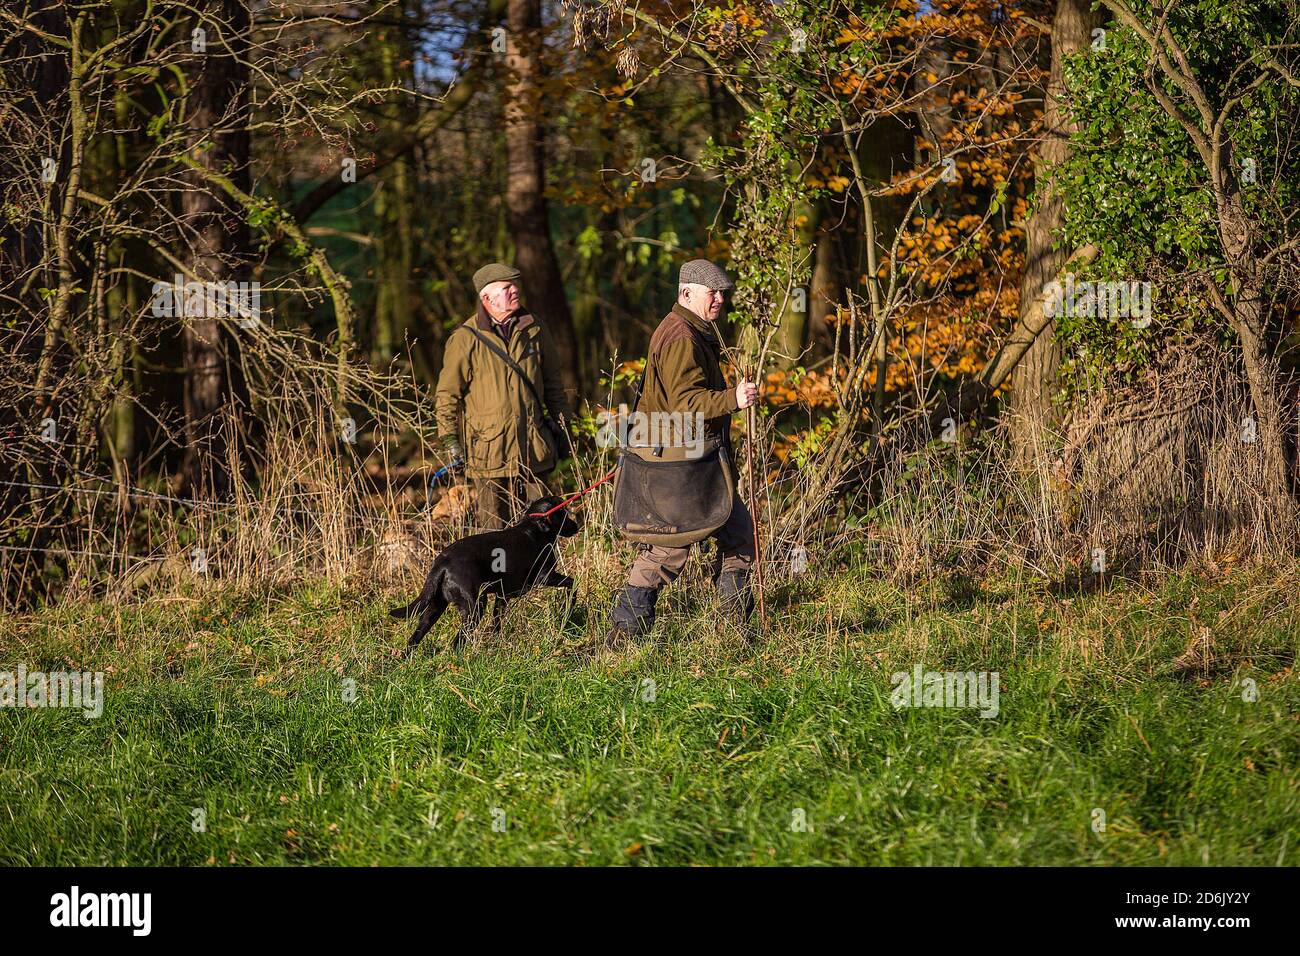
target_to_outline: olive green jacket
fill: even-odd
[[[735,389],[729,386],[721,368],[721,345],[715,324],[700,317],[682,305],[675,304],[653,333],[650,342],[644,383],[637,410],[649,414],[657,412],[699,413],[704,416],[704,440],[722,442],[731,454],[730,434],[732,414],[738,410]],[[691,436],[676,436],[676,441],[689,440]]]
[[[563,387],[559,371],[559,357],[549,332],[534,316],[521,312],[514,317],[514,330],[506,342],[493,329],[490,317],[481,308],[449,335],[435,395],[436,422],[439,438],[459,437],[466,451],[466,475],[471,478],[488,478],[547,473],[556,465],[556,450],[543,422],[543,410],[519,375],[469,330],[471,325],[510,357],[526,373],[554,419],[573,420],[575,396]]]

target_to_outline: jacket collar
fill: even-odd
[[[680,317],[696,332],[715,343],[719,342],[715,323],[705,320],[688,308],[675,302],[671,311]]]
[[[480,299],[477,304],[476,314],[466,321],[473,324],[481,331],[487,333],[494,332],[492,319],[485,309]],[[535,318],[521,307],[513,313],[514,327],[516,331],[525,329],[535,322]]]

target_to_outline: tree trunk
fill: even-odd
[[[370,358],[373,367],[387,368],[412,323],[413,286],[418,280],[413,271],[412,251],[413,245],[411,214],[413,192],[408,160],[406,155],[396,159],[381,173],[375,196],[375,212],[380,228],[376,241],[377,258],[374,324]],[[388,29],[379,34],[377,42],[380,47],[381,69],[385,85],[406,85],[408,67],[397,64],[413,64],[405,37],[400,30]],[[390,141],[400,136],[403,125],[400,103],[385,110],[388,115],[385,123]]]
[[[808,320],[814,360],[829,357],[834,348],[834,330],[830,321],[836,314],[837,307],[843,296],[842,270],[837,239],[837,232],[828,220],[828,209],[822,208],[819,227],[815,240],[813,269],[810,284],[808,304],[809,308]]]
[[[1063,114],[1065,57],[1088,45],[1093,22],[1090,0],[1058,0],[1051,33],[1051,62],[1045,97],[1042,141],[1033,167],[1040,200],[1026,225],[1026,261],[1021,284],[1020,312],[1023,319],[1034,306],[1046,284],[1056,278],[1070,251],[1051,247],[1063,223],[1064,205],[1051,180],[1052,169],[1068,156],[1068,138],[1073,128]],[[1061,351],[1051,323],[1037,336],[1012,374],[1011,415],[1011,437],[1015,456],[1024,463],[1032,463],[1046,436],[1057,423],[1053,400],[1057,392]]]
[[[778,320],[777,330],[773,340],[773,362],[778,368],[787,370],[804,361],[803,353],[807,339],[813,289],[811,279],[808,287],[793,289]],[[815,258],[815,242],[817,235],[817,207],[815,203],[800,200],[793,208],[794,231],[798,246],[793,258],[793,268],[800,269],[808,258]]]
[[[123,239],[118,238],[110,244],[110,258],[122,272],[107,294],[108,319],[114,331],[111,349],[112,403],[105,429],[118,485],[124,490],[129,483],[137,452],[135,406],[137,367],[133,325],[138,307],[136,278],[125,271],[131,256]],[[114,94],[114,106],[117,129],[108,140],[110,156],[104,165],[113,171],[120,183],[130,175],[127,129],[129,121],[130,103],[124,90]]]
[[[1256,419],[1256,432],[1264,467],[1264,493],[1281,512],[1290,513],[1294,506],[1291,496],[1291,483],[1286,452],[1286,434],[1290,425],[1280,397],[1278,364],[1273,355],[1266,324],[1264,280],[1249,242],[1250,228],[1239,188],[1235,185],[1226,190],[1217,215],[1221,243],[1237,280],[1236,294],[1228,309],[1233,327],[1238,336],[1244,370]]]
[[[522,274],[522,297],[528,309],[541,318],[550,332],[563,362],[560,372],[565,389],[574,395],[581,396],[579,360],[573,323],[549,229],[549,214],[543,191],[545,186],[545,143],[542,129],[541,0],[508,0],[507,66],[510,73],[505,92],[505,131],[507,162],[506,203],[508,222],[516,250],[516,266]]]
[[[45,332],[37,371],[36,392],[45,414],[53,412],[51,398],[55,359],[64,327],[71,313],[71,304],[78,278],[74,270],[72,226],[78,204],[78,197],[88,136],[91,131],[91,118],[85,111],[82,90],[82,83],[85,66],[82,48],[85,13],[77,17],[71,28],[68,87],[69,111],[68,121],[69,157],[67,178],[63,185],[59,215],[55,229],[54,240],[57,271],[57,285]]]
[[[225,175],[240,188],[248,191],[247,62],[249,15],[247,6],[238,0],[208,0],[200,8],[206,15],[201,24],[206,32],[206,52],[196,53],[186,118],[189,155],[201,168]],[[194,496],[226,497],[230,484],[226,458],[228,436],[222,429],[221,415],[231,403],[231,364],[237,342],[227,326],[231,319],[205,316],[184,318],[185,370],[184,402],[186,447],[183,468],[184,487]],[[187,173],[188,187],[181,197],[188,267],[199,282],[221,282],[238,278],[239,258],[248,249],[246,219],[233,201],[197,171]]]

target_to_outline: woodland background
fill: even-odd
[[[961,2],[394,2],[312,4],[120,0],[8,4],[0,14],[0,542],[6,607],[83,594],[130,593],[201,575],[264,585],[314,573],[337,579],[406,573],[459,528],[432,429],[431,398],[446,334],[473,310],[472,271],[493,258],[520,266],[526,305],[547,320],[585,402],[580,431],[593,436],[599,411],[629,399],[651,330],[672,303],[679,263],[697,255],[720,261],[737,279],[726,340],[752,342],[734,361],[762,361],[764,392],[758,448],[765,537],[774,574],[794,574],[856,547],[908,579],[1018,567],[1055,582],[1189,563],[1214,566],[1295,552],[1300,322],[1300,148],[1300,10],[1292,0]],[[261,283],[260,322],[156,316],[154,287],[175,277]],[[1069,271],[1079,280],[1153,283],[1153,320],[1044,315],[1044,286]],[[558,482],[576,489],[612,467],[612,452],[583,440]],[[607,487],[587,500],[596,528],[608,508]]]

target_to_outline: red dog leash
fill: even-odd
[[[531,517],[548,517],[555,512],[563,508],[573,501],[584,496],[613,477],[617,470],[617,466],[610,470],[606,475],[586,488],[572,495],[557,505],[545,512],[528,514]]]

